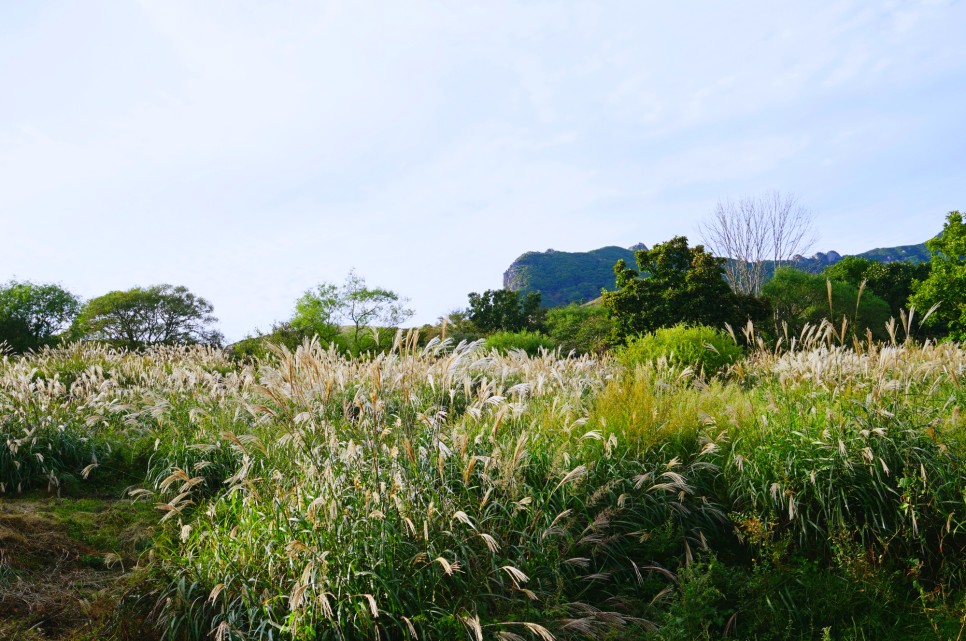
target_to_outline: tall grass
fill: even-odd
[[[612,359],[491,351],[482,343],[418,342],[400,334],[391,352],[352,359],[310,341],[246,364],[232,363],[219,351],[201,348],[164,348],[135,354],[81,345],[0,361],[0,481],[5,492],[126,475],[136,496],[155,502],[164,527],[146,563],[152,579],[156,618],[169,639],[464,639],[691,638],[815,638],[827,627],[833,639],[873,636],[902,620],[909,637],[955,638],[966,580],[966,483],[962,381],[966,356],[956,345],[856,342],[826,324],[789,338],[778,350],[758,349],[710,382],[672,358],[625,368]]]
[[[272,629],[292,638],[446,638],[497,634],[503,638],[577,636],[626,627],[647,628],[651,623],[638,615],[668,581],[650,576],[655,547],[700,545],[702,528],[722,523],[724,514],[694,497],[682,465],[656,465],[629,457],[619,444],[583,427],[591,394],[605,383],[610,369],[588,359],[529,358],[520,353],[505,356],[481,351],[479,344],[463,345],[449,352],[393,353],[360,363],[308,343],[263,369],[254,409],[257,434],[235,441],[244,461],[224,492],[204,511],[183,515],[181,546],[162,565],[171,579],[162,612],[172,636],[200,637],[209,631],[197,622],[210,622],[222,637],[267,635]],[[668,532],[673,542],[649,540],[651,531]]]

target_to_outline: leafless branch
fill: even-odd
[[[758,295],[765,278],[767,260],[776,267],[807,251],[816,240],[811,213],[799,204],[795,195],[771,191],[758,196],[746,196],[737,201],[729,200],[719,201],[713,214],[699,226],[703,242],[714,254],[730,259],[726,265],[726,278],[735,292]]]

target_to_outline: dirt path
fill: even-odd
[[[150,506],[119,500],[95,498],[11,498],[0,495],[0,640],[37,641],[125,638],[124,624],[116,620],[126,586],[136,579],[135,569],[138,557],[149,547],[156,515]]]

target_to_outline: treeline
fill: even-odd
[[[961,212],[950,211],[941,234],[926,243],[931,253],[930,263],[881,263],[858,257],[847,257],[816,275],[785,266],[753,293],[737,285],[726,272],[729,262],[680,236],[635,253],[636,264],[633,268],[620,259],[614,267],[615,285],[594,302],[546,309],[538,292],[523,293],[507,289],[469,293],[467,306],[420,328],[420,340],[424,343],[438,337],[459,341],[485,338],[489,346],[503,350],[517,348],[533,353],[542,348],[585,354],[620,348],[660,329],[682,325],[732,329],[732,334],[776,347],[789,343],[806,328],[828,320],[841,342],[917,337],[961,341],[966,337],[966,233]],[[165,284],[111,292],[85,302],[59,285],[12,281],[0,287],[0,349],[19,353],[73,341],[95,341],[130,349],[166,344],[223,344],[211,303],[184,287]],[[370,286],[352,270],[342,284],[323,282],[296,300],[292,316],[229,347],[236,357],[264,357],[275,344],[292,348],[313,337],[350,355],[390,349],[397,330],[413,315],[407,300],[391,290]],[[755,332],[741,332],[751,322]]]
[[[12,281],[0,287],[0,350],[22,353],[76,341],[91,341],[127,349],[140,349],[160,345],[223,345],[225,337],[216,329],[212,303],[183,287],[165,284],[111,292],[85,302],[59,285]],[[387,289],[367,286],[364,278],[351,271],[342,284],[321,283],[297,299],[292,317],[274,325],[268,333],[258,332],[230,346],[230,352],[238,357],[266,355],[272,343],[294,348],[306,338],[316,337],[326,345],[332,344],[348,354],[384,350],[391,346],[396,328],[413,314],[405,305],[406,299]]]
[[[727,260],[710,254],[702,245],[691,246],[683,235],[635,253],[636,269],[619,260],[615,266],[615,286],[590,303],[543,309],[538,292],[524,293],[503,289],[469,294],[469,308],[453,313],[438,326],[422,328],[425,334],[442,333],[447,325],[457,338],[489,337],[496,347],[517,347],[530,351],[540,347],[561,347],[565,352],[590,353],[625,347],[641,336],[678,325],[730,328],[739,340],[753,340],[772,347],[786,346],[809,326],[816,327],[825,320],[835,328],[839,342],[903,339],[913,335],[922,339],[963,341],[966,336],[966,236],[960,211],[949,212],[942,234],[927,242],[932,257],[929,263],[896,262],[883,264],[863,257],[848,256],[817,275],[783,265],[754,293],[743,291],[726,274]],[[755,332],[741,331],[751,323]]]
[[[144,288],[138,287],[123,291],[113,291],[85,302],[59,285],[12,281],[0,288],[0,348],[20,353],[75,341],[97,341],[124,348],[135,349],[153,345],[176,344],[200,344],[221,345],[224,337],[213,327],[216,320],[211,303],[183,287],[164,284]]]

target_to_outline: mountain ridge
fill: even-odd
[[[638,243],[627,248],[616,246],[607,246],[584,252],[568,252],[549,249],[543,252],[535,251],[526,252],[513,261],[503,275],[503,288],[524,292],[540,291],[544,306],[554,307],[576,302],[582,303],[600,297],[601,289],[614,287],[613,265],[622,258],[630,265],[636,265],[635,250],[648,248],[642,243]],[[862,253],[852,255],[883,263],[902,261],[917,262],[928,262],[930,255],[925,243],[885,248],[875,248]],[[828,266],[837,263],[846,256],[833,250],[826,252],[818,252],[808,257],[797,255],[791,261],[792,266],[815,274]],[[770,273],[774,269],[769,265],[765,270]]]

